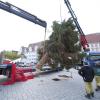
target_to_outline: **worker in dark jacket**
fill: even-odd
[[[88,63],[84,63],[83,67],[80,69],[78,73],[80,73],[78,74],[82,76],[85,83],[86,95],[84,96],[90,99],[92,97],[94,97],[94,95],[92,83],[94,76],[94,70],[90,67]]]

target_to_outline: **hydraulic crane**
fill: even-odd
[[[34,76],[32,72],[32,68],[20,68],[15,66],[17,65],[11,62],[6,62],[2,64],[0,64],[0,75],[6,75],[8,77],[7,80],[1,83],[0,84],[7,85],[12,84],[17,81],[27,81],[25,80],[34,78]],[[46,29],[47,25],[46,21],[44,21],[29,13],[28,12],[21,9],[7,2],[4,2],[0,1],[0,7],[1,9],[13,14],[14,14],[25,19],[41,26],[45,28],[45,35],[46,33]]]
[[[29,13],[28,12],[21,9],[7,2],[4,2],[0,1],[0,8],[10,13],[12,13],[18,16],[30,21],[41,26],[45,28],[47,27],[47,25],[46,21],[40,20],[42,19],[37,18],[37,16],[35,16]]]
[[[64,0],[65,3],[71,15],[76,26],[80,35],[80,41],[82,46],[84,50],[85,51],[89,51],[89,46],[84,33],[79,24],[77,20],[77,18],[74,12],[71,7],[71,5],[69,1],[70,0]]]
[[[82,61],[82,65],[85,65],[85,63],[89,63],[87,64],[94,69],[95,76],[99,76],[100,74],[100,52],[97,51],[93,52],[90,51],[89,46],[88,44],[85,36],[77,20],[77,18],[73,10],[72,10],[70,2],[68,0],[64,0],[66,5],[67,6],[70,13],[77,28],[80,34],[80,38],[81,44],[84,50],[85,51],[87,51],[85,53],[86,55]],[[96,84],[100,84],[100,77],[97,77],[96,80]],[[97,88],[98,90],[98,87]]]

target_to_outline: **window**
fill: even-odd
[[[100,59],[100,55],[91,55],[90,58],[92,60],[96,60]]]
[[[32,48],[30,46],[29,49],[30,53],[32,50]]]
[[[93,47],[93,44],[91,42],[91,47]]]

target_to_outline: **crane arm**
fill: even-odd
[[[71,5],[69,1],[70,0],[64,0],[65,3],[71,15],[76,26],[80,35],[80,41],[82,46],[84,50],[84,51],[88,51],[87,50],[89,46],[84,33],[79,24],[77,20],[77,18],[74,12],[71,7]]]
[[[38,16],[35,16],[17,7],[7,2],[4,2],[0,1],[0,8],[10,13],[12,13],[23,18],[32,22],[46,28],[47,27],[47,23],[44,21],[38,18],[36,17]]]
[[[39,25],[45,28],[45,32],[46,34],[46,29],[47,25],[46,21],[40,20],[42,19],[36,18],[38,17],[31,14],[26,11],[19,8],[7,2],[4,2],[0,1],[0,9],[2,9],[10,13],[14,14],[27,20]],[[40,61],[40,66],[38,63],[37,67],[38,65],[39,67],[45,63],[46,61],[47,55],[46,53]]]

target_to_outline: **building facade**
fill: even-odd
[[[21,47],[21,50],[20,51],[22,56],[21,57],[21,61],[19,61],[24,63],[24,64],[29,66],[34,65],[38,62],[38,55],[37,51],[38,47],[40,47],[42,43],[43,42],[36,42],[38,43],[29,44],[28,47]]]
[[[100,33],[93,33],[95,34],[90,34],[86,35],[86,39],[87,39],[89,45],[90,51],[100,51]]]

